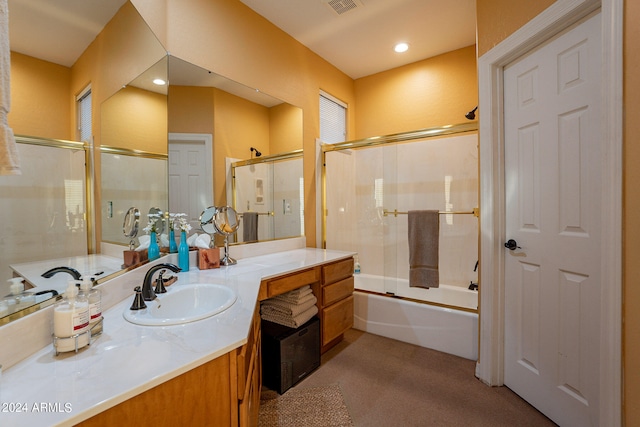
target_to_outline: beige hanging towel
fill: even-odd
[[[9,7],[6,0],[0,0],[0,175],[21,175],[18,153],[18,149],[16,146],[16,140],[10,127],[7,119],[7,115],[11,109],[11,51],[9,47]]]
[[[19,164],[19,159],[14,135],[12,130],[8,125],[8,121],[7,116],[10,110],[10,51],[9,38],[8,15],[8,4],[7,0],[0,0],[0,175],[21,175],[21,170]]]
[[[243,242],[250,242],[258,240],[258,212],[245,212],[242,214],[243,226]]]
[[[409,261],[410,266],[409,277],[409,283],[410,287],[435,288],[439,287],[439,272],[438,268],[439,256],[439,211],[435,210],[408,211],[408,227]]]

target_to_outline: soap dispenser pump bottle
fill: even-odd
[[[361,267],[358,258],[357,254],[355,257],[354,270],[354,274],[360,274],[361,270]]]
[[[75,281],[69,281],[63,300],[56,304],[54,308],[54,347],[57,353],[71,351],[76,351],[90,343],[89,324],[89,305],[87,300],[84,296],[79,294]]]
[[[102,332],[101,325],[96,327],[96,324],[102,319],[101,302],[101,291],[93,287],[94,283],[94,278],[91,276],[85,276],[80,283],[80,290],[79,295],[86,297],[89,305],[89,327],[91,330],[91,335],[95,335]]]
[[[29,292],[25,291],[24,283],[24,279],[21,277],[15,277],[8,280],[11,284],[10,287],[10,293],[9,298],[15,306],[15,309],[21,309],[35,304],[36,300],[35,295]]]

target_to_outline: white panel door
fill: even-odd
[[[203,210],[213,204],[212,178],[208,172],[207,162],[211,163],[212,159],[208,155],[205,141],[191,140],[184,141],[176,139],[170,141],[168,158],[169,164],[169,212],[174,213],[186,213],[192,227],[193,231],[200,231],[199,217]]]
[[[601,59],[600,14],[590,18],[505,68],[505,175],[506,237],[515,241],[515,248],[505,250],[505,384],[561,426],[586,426],[598,424],[600,343],[600,254],[601,168],[600,147]]]

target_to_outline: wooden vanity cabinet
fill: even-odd
[[[235,426],[238,422],[238,399],[233,393],[235,389],[232,376],[233,352],[230,352],[163,383],[125,401],[78,424],[83,427],[111,427],[125,424],[138,427],[175,426],[183,425],[196,426]]]
[[[127,425],[134,425],[138,427],[186,425],[201,426],[257,426],[262,383],[261,324],[258,301],[245,345],[154,387],[78,424],[83,427],[88,427],[121,425],[124,419]],[[309,284],[318,300],[317,304],[321,331],[321,352],[323,353],[343,339],[344,332],[353,326],[353,258],[348,258],[285,275],[265,280],[261,284],[258,297],[260,301]]]
[[[78,424],[83,427],[110,427],[124,423],[137,427],[152,426],[176,426],[180,425],[199,426],[258,426],[258,421],[262,373],[259,306],[257,306],[246,344],[241,347],[219,357],[127,400]]]
[[[344,332],[353,326],[354,306],[353,297],[354,285],[353,272],[354,262],[353,257],[325,264],[297,272],[265,280],[261,284],[259,299],[261,301],[307,285],[310,285],[317,299],[318,315],[320,319],[321,341],[321,353],[325,352],[343,339]]]
[[[319,309],[321,321],[321,353],[325,352],[342,340],[345,332],[353,326],[354,314],[354,281],[353,274],[354,262],[353,257],[321,266],[322,285],[319,300]]]

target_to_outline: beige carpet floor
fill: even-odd
[[[320,387],[339,387],[351,419],[355,427],[376,426],[510,426],[534,427],[555,426],[551,421],[506,387],[488,387],[474,377],[475,362],[436,351],[351,329],[345,335],[345,340],[323,356],[321,366],[309,376],[285,393],[282,398],[293,392]]]

